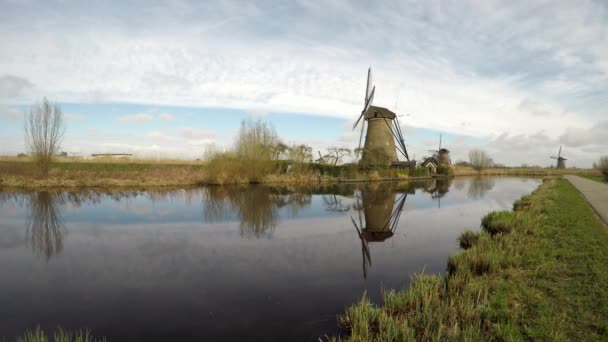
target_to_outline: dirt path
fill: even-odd
[[[608,184],[605,184],[591,180],[572,175],[567,175],[563,177],[571,182],[582,194],[590,204],[603,221],[608,225]]]

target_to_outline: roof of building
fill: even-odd
[[[426,167],[428,164],[433,163],[435,167],[439,165],[439,163],[435,156],[432,157],[429,157],[424,160],[421,164],[422,167]]]
[[[383,107],[371,106],[370,106],[368,110],[365,114],[365,119],[381,118],[394,119],[396,118],[396,114],[388,109]]]

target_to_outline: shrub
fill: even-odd
[[[607,181],[608,179],[608,156],[602,156],[599,161],[598,167],[604,176]]]
[[[508,211],[494,211],[489,213],[483,217],[481,225],[483,229],[487,232],[492,235],[501,234],[505,234],[511,232],[514,224],[513,213]]]
[[[428,168],[420,167],[412,170],[411,174],[408,176],[413,177],[426,177],[430,176],[430,171]]]
[[[452,168],[448,166],[438,166],[437,169],[437,173],[438,175],[442,175],[450,177],[454,176],[454,172]]]
[[[460,247],[464,249],[468,249],[474,246],[477,242],[479,238],[479,233],[468,230],[464,232],[463,232],[458,239]]]

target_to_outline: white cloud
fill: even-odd
[[[151,121],[155,118],[152,115],[144,113],[140,113],[136,114],[123,116],[118,118],[118,121],[122,123],[142,123]]]
[[[23,117],[24,114],[20,109],[8,107],[4,107],[0,106],[0,115],[10,119],[17,119]]]
[[[208,130],[195,129],[190,127],[184,127],[180,129],[180,134],[183,138],[188,139],[206,139],[213,138],[216,136],[215,132]]]
[[[174,117],[171,114],[167,113],[162,113],[158,115],[158,117],[159,119],[165,121],[169,121],[173,120]]]
[[[84,119],[84,115],[75,113],[65,113],[64,115],[65,121],[72,122],[78,122],[83,120]]]
[[[587,128],[577,127],[568,127],[564,133],[559,137],[559,141],[567,146],[575,147],[579,147],[587,145],[603,145],[605,149],[608,144],[608,121],[601,121],[592,126]]]

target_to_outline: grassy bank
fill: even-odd
[[[492,213],[483,218],[483,230],[478,233],[467,232],[462,235],[460,243],[466,250],[448,259],[446,276],[434,275],[419,275],[413,279],[409,289],[400,291],[389,290],[383,293],[383,306],[372,305],[365,296],[358,304],[349,307],[339,320],[347,335],[331,339],[358,341],[380,340],[384,341],[421,340],[540,340],[553,341],[608,340],[608,267],[608,231],[574,187],[564,179],[546,180],[533,194],[524,197],[515,203],[513,212]]]
[[[605,176],[601,175],[581,175],[581,177],[585,178],[599,182],[603,183],[608,184],[608,180]]]

